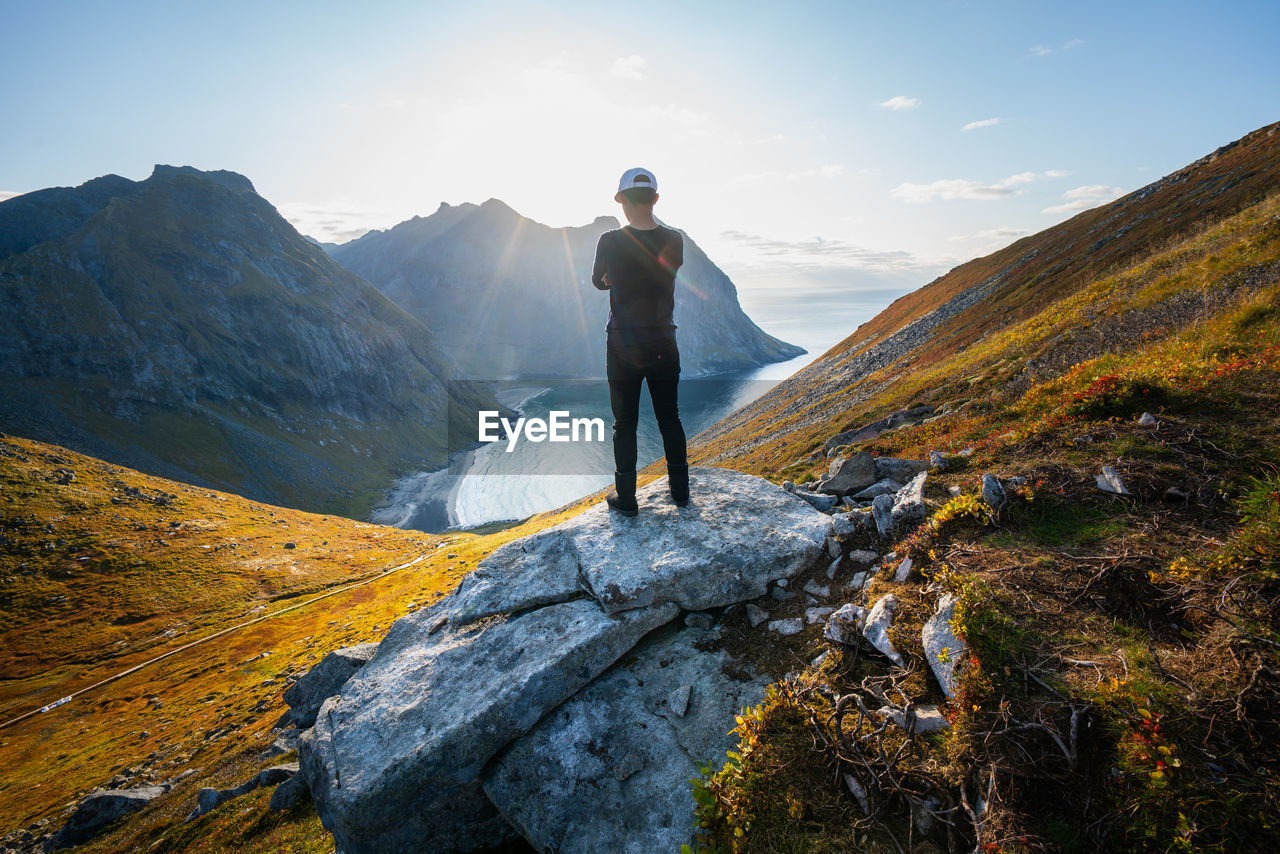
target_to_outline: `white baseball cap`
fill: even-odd
[[[619,182],[618,192],[634,188],[648,188],[657,191],[656,177],[649,170],[637,167],[624,172]]]

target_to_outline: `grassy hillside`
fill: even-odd
[[[268,731],[286,709],[281,697],[287,675],[305,671],[331,649],[379,639],[393,620],[446,594],[479,559],[501,543],[559,520],[552,514],[493,535],[440,537],[290,510],[153,477],[40,442],[2,436],[0,459],[0,724],[228,627],[267,617],[76,697],[71,702],[0,729],[0,837],[44,820],[59,827],[66,807],[92,788],[177,780],[172,791],[117,829],[84,847],[93,851],[332,851],[332,842],[308,804],[282,815],[266,812],[269,789],[232,802],[198,823],[182,825],[201,786],[230,787],[277,760],[259,759],[274,737]],[[420,558],[418,563],[390,574],[385,572]]]
[[[1156,332],[1182,327],[1198,310],[1213,311],[1214,305],[1191,306],[1186,295],[1202,285],[1268,265],[1268,257],[1230,256],[1201,244],[1202,239],[1233,243],[1232,233],[1219,231],[1217,239],[1205,235],[1206,229],[1251,209],[1280,189],[1280,123],[1260,129],[1185,168],[1115,202],[1081,214],[983,258],[968,262],[919,290],[900,298],[814,363],[754,403],[704,433],[696,443],[698,459],[760,471],[777,469],[837,430],[853,429],[913,403],[941,404],[983,394],[997,377],[983,375],[982,370],[1000,371],[1002,381],[1021,371],[1023,384],[1048,377],[1092,356],[1129,346],[1123,330],[1115,330],[1091,316],[1093,300],[1106,296],[1100,311],[1108,315],[1128,312],[1127,298],[1135,294],[1130,282],[1103,296],[1098,285],[1126,273],[1154,280],[1167,274],[1170,284],[1150,290],[1130,308],[1152,314]],[[1060,324],[1053,335],[1035,336],[989,360],[968,350],[981,346],[989,356],[995,340],[1007,341],[1010,328],[1038,317],[1049,318],[1060,303],[1076,309],[1069,324]],[[932,366],[968,385],[964,388],[899,382]],[[1172,263],[1199,280],[1184,281],[1163,268]],[[1139,314],[1129,316],[1130,332],[1146,323]],[[1149,258],[1155,267],[1144,271],[1136,266]],[[957,374],[957,365],[973,368]],[[1180,246],[1195,257],[1182,257]]]
[[[875,850],[1092,851],[1262,851],[1280,847],[1280,569],[1280,204],[1272,127],[1217,155],[1220,161],[1242,148],[1263,160],[1236,162],[1241,174],[1266,174],[1270,192],[1232,212],[1203,216],[1197,227],[1157,241],[1133,239],[1148,213],[1091,212],[1005,251],[1056,256],[1068,279],[1037,277],[1003,285],[969,314],[960,313],[915,349],[864,374],[842,376],[840,365],[858,346],[848,341],[813,368],[817,395],[786,391],[695,442],[694,457],[798,482],[826,476],[825,440],[908,406],[932,404],[930,417],[833,450],[919,458],[942,451],[948,467],[928,480],[932,520],[897,546],[865,596],[869,603],[892,591],[900,603],[891,636],[908,664],[889,672],[883,659],[828,645],[812,629],[807,654],[831,650],[824,663],[781,685],[768,702],[740,718],[738,759],[701,785],[706,849],[745,852]],[[961,600],[955,627],[965,643],[959,697],[944,703],[921,650],[920,631],[943,591]],[[858,703],[875,710],[883,697],[940,704],[951,729],[911,739],[858,713]],[[1111,216],[1108,233],[1129,234],[1130,253],[1097,258],[1076,231]],[[1026,478],[998,515],[980,499],[984,472]],[[864,341],[895,330],[914,316],[896,305],[853,336]],[[1100,492],[1094,480],[1104,465],[1119,472],[1131,495]],[[930,804],[942,816],[927,836],[908,817]],[[842,780],[852,773],[875,807],[866,815]],[[896,584],[893,569],[908,555],[921,576]],[[944,298],[921,291],[909,298],[924,312]],[[1008,259],[973,262],[989,271]],[[964,288],[944,278],[933,289]]]

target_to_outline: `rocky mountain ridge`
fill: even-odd
[[[0,203],[0,369],[8,391],[0,404],[0,425],[16,432],[61,443],[143,469],[275,502],[362,515],[395,471],[439,465],[446,445],[450,393],[468,405],[483,398],[456,384],[455,364],[416,321],[302,237],[238,174],[162,166],[140,183],[109,175],[76,188],[45,189]]]
[[[329,250],[335,259],[370,282],[423,323],[457,360],[464,375],[478,380],[514,377],[599,378],[604,366],[604,328],[608,313],[608,296],[590,285],[591,267],[599,234],[618,227],[617,219],[605,215],[582,227],[552,228],[524,217],[496,198],[480,204],[442,205],[433,215],[414,218],[385,231],[375,231]],[[792,358],[805,351],[762,332],[741,310],[733,283],[685,233],[685,263],[677,277],[675,314],[684,375],[696,375],[743,369]]]

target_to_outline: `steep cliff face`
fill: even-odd
[[[331,250],[337,261],[365,278],[426,325],[455,359],[465,376],[481,379],[516,376],[593,377],[603,373],[605,328],[609,298],[588,282],[598,235],[619,225],[613,217],[600,217],[588,226],[555,229],[529,220],[494,198],[483,204],[443,205],[432,216],[411,219],[385,232],[379,230]],[[685,264],[678,277],[675,315],[685,374],[705,374],[782,361],[804,352],[763,332],[743,313],[731,280],[685,234]]]
[[[438,462],[447,442],[447,384],[456,370],[423,327],[370,286],[304,239],[239,174],[160,166],[142,183],[108,175],[77,188],[48,189],[0,203],[0,373],[6,386],[0,416],[4,429],[67,445],[142,469],[279,503],[360,514],[393,470]]]

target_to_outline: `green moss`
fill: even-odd
[[[1107,508],[1096,504],[1073,501],[1061,501],[1045,498],[1036,502],[1014,504],[1010,510],[1012,521],[1010,530],[994,534],[987,541],[992,547],[1009,548],[1025,545],[1078,548],[1098,543],[1119,535],[1125,530],[1124,523]]]

